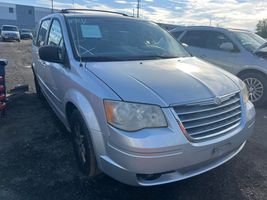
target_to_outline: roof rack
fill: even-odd
[[[63,9],[62,8],[61,13],[69,13],[77,11],[81,11],[96,12],[101,12],[108,13],[117,14],[125,16],[129,16],[127,14],[113,11],[102,10],[92,9]]]

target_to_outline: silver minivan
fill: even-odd
[[[234,157],[244,146],[246,141],[253,131],[255,116],[254,106],[248,99],[248,94],[245,84],[237,77],[223,70],[192,56],[167,32],[154,23],[129,17],[123,14],[105,11],[80,10],[63,10],[62,12],[49,15],[41,20],[32,46],[33,58],[32,63],[37,93],[39,97],[47,100],[59,118],[71,133],[76,160],[82,172],[91,177],[101,171],[117,180],[130,185],[149,186],[173,182],[194,176],[219,166]]]
[[[189,26],[187,27],[178,27],[170,31],[173,36],[184,45],[191,54],[218,66],[236,75],[246,83],[249,91],[249,99],[256,105],[262,106],[267,104],[267,41],[259,36],[249,31],[237,29],[226,29],[218,27],[198,26]]]

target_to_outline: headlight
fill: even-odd
[[[117,101],[104,100],[104,105],[107,119],[108,123],[117,128],[127,131],[136,131],[144,128],[161,127],[166,127],[167,123],[165,117],[161,108],[157,106],[153,105],[140,104],[134,103],[129,103],[125,102]]]
[[[249,95],[247,87],[245,83],[241,80],[239,80],[240,84],[240,88],[242,97],[243,98],[243,102],[246,103],[249,101]]]

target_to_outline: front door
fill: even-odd
[[[46,62],[45,73],[45,83],[47,87],[47,93],[48,97],[51,102],[55,107],[60,114],[63,114],[64,107],[63,102],[64,95],[67,87],[67,74],[70,73],[70,68],[65,66],[63,65],[65,64],[51,62]],[[65,49],[64,40],[62,32],[62,29],[59,20],[55,19],[52,22],[47,41],[47,45],[54,46],[55,46],[59,48],[59,55],[63,62],[64,63],[66,50]]]
[[[42,87],[42,89],[44,92],[46,87],[45,82],[45,78],[46,80],[45,74],[45,70],[46,66],[45,61],[41,60],[39,57],[39,52],[38,54],[39,47],[43,46],[45,45],[49,27],[51,19],[46,19],[41,22],[37,37],[35,42],[33,43],[32,48],[33,54],[32,52],[33,58],[32,57],[33,62],[32,63],[34,71],[37,77],[40,87]]]

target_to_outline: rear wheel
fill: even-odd
[[[77,162],[80,169],[84,174],[90,177],[96,176],[97,172],[97,166],[93,147],[90,135],[90,133],[81,115],[78,110],[74,110],[72,114],[70,119],[71,125],[71,133],[74,150]]]
[[[264,75],[260,73],[256,72],[248,72],[246,73],[241,75],[240,77],[244,82],[247,86],[249,94],[249,100],[257,106],[261,106],[266,105],[267,101],[267,77]]]

